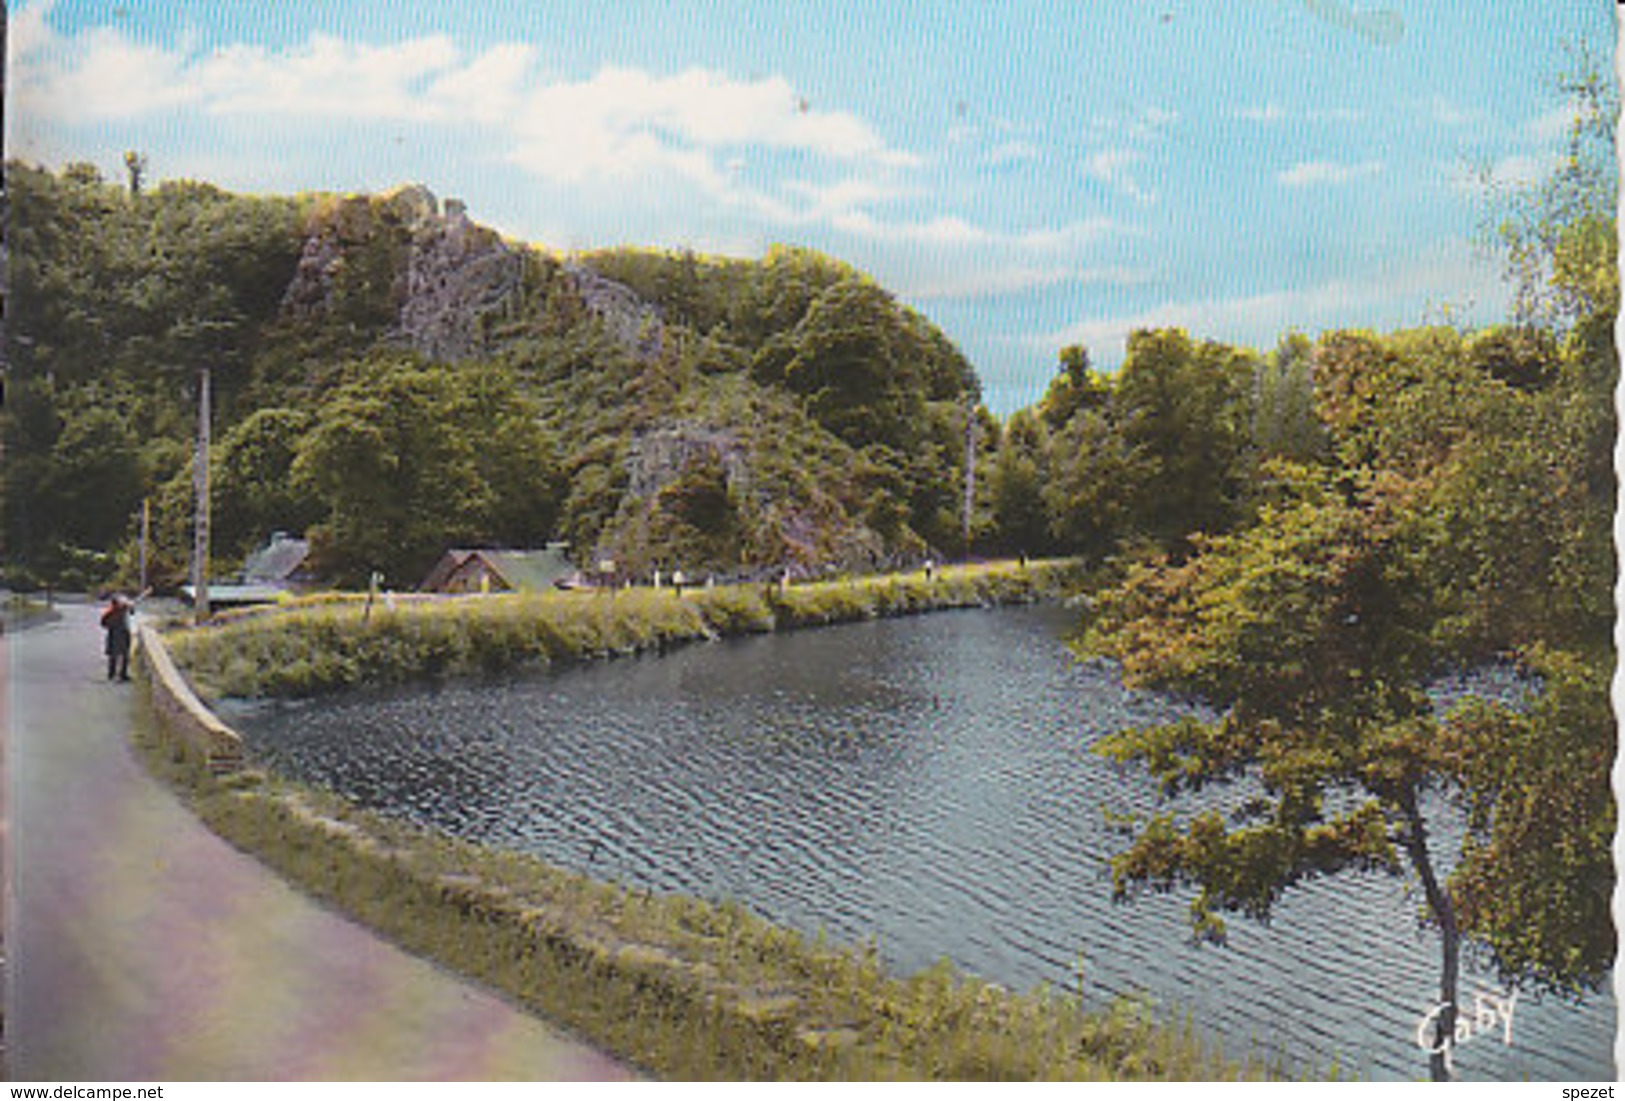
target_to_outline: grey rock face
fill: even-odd
[[[447,214],[425,218],[414,227],[397,334],[407,343],[433,360],[457,360],[481,352],[485,347],[484,322],[504,314],[520,294],[523,266],[521,255],[492,232],[471,222],[461,204],[448,199]]]
[[[571,263],[564,266],[564,273],[570,280],[586,308],[600,320],[612,337],[644,360],[654,359],[661,351],[663,340],[663,322],[658,308],[641,298],[625,285],[605,277],[581,264]]]
[[[734,432],[691,423],[677,423],[641,432],[633,441],[626,460],[629,477],[628,491],[632,497],[649,498],[677,478],[692,463],[714,458],[722,467],[729,484],[743,489],[748,482],[749,467],[745,447]]]
[[[404,253],[404,265],[395,273],[392,294],[399,313],[388,337],[435,360],[454,361],[485,351],[488,320],[508,313],[520,294],[524,263],[521,254],[492,231],[471,222],[461,201],[449,200],[443,205],[422,185],[407,185],[374,199],[362,196],[346,198],[312,227],[283,300],[284,312],[295,318],[318,317],[331,309],[336,288],[353,251],[377,247],[381,239]]]

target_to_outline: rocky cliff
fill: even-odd
[[[513,244],[470,218],[462,201],[448,198],[443,204],[423,185],[407,185],[378,197],[351,196],[326,206],[311,219],[295,273],[283,297],[284,312],[295,319],[318,320],[360,299],[369,299],[388,325],[387,337],[438,361],[455,361],[492,352],[491,328],[522,310],[527,246]],[[607,333],[641,360],[653,360],[662,349],[663,327],[660,310],[624,286],[577,262],[562,265],[563,283],[579,300],[582,310],[599,321]]]

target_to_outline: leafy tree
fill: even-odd
[[[1562,329],[1581,319],[1607,313],[1618,292],[1617,265],[1613,259],[1617,244],[1614,232],[1617,164],[1614,153],[1614,121],[1619,114],[1618,92],[1611,77],[1611,67],[1582,49],[1575,58],[1574,70],[1557,78],[1556,94],[1574,107],[1559,168],[1534,185],[1521,187],[1501,197],[1499,216],[1490,233],[1503,251],[1514,290],[1513,318],[1520,323],[1542,323]],[[1491,185],[1487,168],[1484,174],[1486,189]]]
[[[1049,450],[1050,477],[1043,489],[1053,545],[1069,553],[1101,557],[1114,553],[1120,545],[1136,536],[1135,509],[1136,487],[1148,479],[1150,473],[1143,456],[1135,452],[1115,424],[1107,408],[1079,411],[1060,431],[1052,435]]]
[[[1257,373],[1252,443],[1262,458],[1282,458],[1302,463],[1320,461],[1327,457],[1328,441],[1325,429],[1316,415],[1312,343],[1300,333],[1290,333],[1281,339],[1274,353],[1260,362]]]
[[[763,344],[774,335],[791,331],[802,322],[818,297],[837,283],[862,278],[854,269],[808,249],[775,246],[769,249],[758,270],[751,293],[741,296],[736,319],[730,326],[742,334],[750,345]]]
[[[1255,364],[1250,354],[1212,341],[1193,344],[1181,329],[1132,332],[1112,393],[1112,415],[1141,475],[1133,485],[1130,523],[1139,532],[1165,545],[1176,545],[1190,532],[1224,530],[1239,517],[1249,439],[1249,392]]]
[[[129,193],[132,198],[136,198],[141,195],[148,164],[147,156],[134,150],[126,151],[123,158],[127,173]]]
[[[737,562],[743,531],[739,504],[730,488],[726,470],[714,454],[692,460],[677,478],[658,493],[652,520],[656,529],[650,533],[652,545],[662,548],[660,556],[670,568],[680,568],[686,563],[691,571],[704,565]]]
[[[1110,395],[1110,386],[1105,377],[1091,369],[1088,350],[1080,345],[1069,345],[1059,351],[1059,370],[1040,402],[1041,415],[1051,430],[1060,430],[1081,411],[1099,409],[1104,405]]]
[[[1044,493],[1048,463],[1048,443],[1043,422],[1028,409],[1012,415],[1005,429],[991,475],[991,493],[995,538],[999,548],[1007,553],[1046,553],[1052,542]]]
[[[1220,711],[1219,718],[1125,731],[1105,739],[1098,748],[1116,760],[1144,764],[1170,799],[1241,781],[1230,820],[1212,805],[1186,820],[1164,812],[1141,825],[1129,848],[1112,861],[1116,894],[1126,899],[1143,885],[1162,890],[1189,884],[1198,889],[1191,913],[1198,934],[1222,941],[1225,910],[1266,919],[1283,891],[1307,879],[1348,870],[1400,870],[1402,856],[1419,879],[1441,939],[1441,1034],[1453,1029],[1462,933],[1426,815],[1424,793],[1452,780],[1425,685],[1438,666],[1429,644],[1431,579],[1418,575],[1415,487],[1385,478],[1343,488],[1325,474],[1279,468],[1285,499],[1262,507],[1257,524],[1231,535],[1195,539],[1197,553],[1183,564],[1156,563],[1135,568],[1121,586],[1104,597],[1086,640],[1089,651],[1118,658],[1129,684],[1197,696]]]
[[[517,535],[532,536],[552,523],[555,496],[551,441],[542,432],[534,408],[495,367],[455,369],[383,358],[359,365],[352,378],[323,403],[291,466],[296,488],[320,501],[325,517],[311,531],[318,566],[352,582],[362,582],[372,570],[382,571],[393,584],[414,584],[448,546],[497,542]]]
[[[1602,983],[1615,959],[1616,936],[1610,910],[1615,873],[1610,852],[1618,817],[1609,776],[1617,741],[1617,721],[1607,701],[1611,659],[1536,646],[1525,657],[1542,690],[1526,711],[1474,705],[1446,726],[1442,754],[1456,781],[1468,795],[1469,831],[1450,884],[1460,926],[1483,943],[1505,982],[1529,982],[1560,993],[1577,994]]]
[[[53,453],[62,429],[54,388],[46,379],[25,377],[7,379],[5,408],[0,417],[6,448],[5,462],[0,465],[0,484],[4,491],[7,577],[15,584],[31,580],[30,574],[46,569],[50,548],[55,544],[58,527],[54,514],[59,503],[52,497],[49,484],[54,476]]]
[[[886,292],[868,280],[846,279],[828,288],[816,298],[792,335],[792,354],[783,371],[784,386],[806,397],[814,417],[842,439],[858,447],[870,441],[905,444],[916,441],[922,399],[913,348],[899,320],[894,302]]]
[[[304,410],[265,407],[232,427],[214,447],[211,459],[211,539],[219,554],[240,557],[261,545],[274,530],[302,533],[322,517],[316,501],[298,492],[289,474],[314,417]]]
[[[68,547],[104,551],[122,540],[139,505],[141,489],[135,442],[122,417],[112,408],[93,406],[66,417],[51,453],[51,466],[41,494],[50,504],[51,531]]]
[[[1316,408],[1332,440],[1331,463],[1311,468],[1269,464],[1256,523],[1224,536],[1194,538],[1191,558],[1141,565],[1101,600],[1086,641],[1091,651],[1118,657],[1130,682],[1195,695],[1215,705],[1220,717],[1121,733],[1102,742],[1104,753],[1146,765],[1169,798],[1194,797],[1196,813],[1152,817],[1113,864],[1118,895],[1191,884],[1197,931],[1222,938],[1224,911],[1265,918],[1281,893],[1310,875],[1410,865],[1441,943],[1439,1047],[1453,1035],[1462,945],[1480,949],[1509,981],[1569,993],[1597,987],[1614,963],[1607,911],[1614,878],[1608,848],[1617,815],[1607,784],[1615,737],[1608,702],[1613,558],[1607,523],[1615,493],[1610,457],[1617,356],[1598,335],[1612,328],[1618,292],[1592,206],[1541,202],[1536,216],[1553,224],[1522,227],[1513,236],[1512,275],[1538,270],[1555,285],[1553,328],[1499,328],[1468,338],[1442,327],[1393,334],[1327,333],[1313,349]],[[1440,671],[1502,652],[1515,654],[1542,689],[1525,711],[1479,703],[1437,716],[1425,688]],[[1444,860],[1424,796],[1431,791],[1466,810],[1466,831],[1453,861]],[[1233,815],[1222,817],[1218,789],[1231,792]],[[1447,1071],[1447,1050],[1432,1058],[1435,1077]],[[1572,196],[1573,179],[1542,194]]]
[[[1496,383],[1484,387],[1470,445],[1459,447],[1434,471],[1429,520],[1436,530],[1430,546],[1435,582],[1450,614],[1445,642],[1468,657],[1499,646],[1528,645],[1538,640],[1566,647],[1589,647],[1606,638],[1615,614],[1610,595],[1616,568],[1608,519],[1614,490],[1609,468],[1612,417],[1603,396],[1575,386],[1577,372],[1567,368],[1551,390],[1530,396]]]
[[[1468,361],[1473,368],[1518,390],[1529,391],[1542,389],[1554,381],[1557,362],[1557,343],[1548,330],[1526,326],[1520,327],[1496,326],[1474,336],[1466,347]]]

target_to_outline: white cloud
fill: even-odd
[[[1107,182],[1111,182],[1122,177],[1127,168],[1142,159],[1137,151],[1125,149],[1108,149],[1095,152],[1086,159],[1083,169],[1087,176]]]
[[[1090,263],[1091,252],[1104,240],[1134,231],[1107,218],[1093,218],[1051,229],[1004,231],[978,226],[962,218],[949,217],[920,222],[883,222],[863,214],[837,219],[835,227],[860,241],[877,276],[903,296],[919,301],[996,299],[1055,287],[1139,283],[1147,278],[1145,271]]]
[[[1126,148],[1109,148],[1091,153],[1080,168],[1084,177],[1096,180],[1118,190],[1140,202],[1153,202],[1156,196],[1142,187],[1131,170],[1143,157],[1139,151]]]
[[[862,177],[847,177],[828,184],[816,183],[809,181],[790,181],[786,186],[786,190],[805,199],[810,205],[805,212],[807,217],[816,218],[851,212],[879,203],[889,202],[918,194],[918,188],[902,186],[878,179]]]
[[[899,285],[908,296],[922,301],[997,298],[1060,286],[1083,287],[1109,285],[1125,285],[1145,282],[1150,277],[1144,270],[1125,268],[1084,268],[1062,265],[1043,266],[1014,262],[1005,265],[976,263],[938,266],[933,269],[899,277]]]
[[[1477,109],[1464,109],[1442,96],[1435,96],[1430,107],[1430,114],[1434,121],[1446,127],[1456,128],[1480,122],[1484,119],[1484,112]]]
[[[1137,329],[1179,326],[1198,339],[1218,339],[1259,347],[1271,346],[1281,333],[1294,329],[1311,332],[1335,328],[1369,326],[1389,328],[1420,324],[1447,308],[1458,315],[1486,307],[1494,311],[1504,304],[1506,290],[1496,266],[1463,245],[1445,247],[1399,268],[1370,271],[1302,288],[1288,288],[1232,298],[1170,301],[1123,316],[1086,319],[1030,339],[1032,349],[1044,352],[1078,342],[1090,348],[1102,362],[1120,362],[1129,333]]]
[[[451,76],[463,61],[455,44],[441,35],[379,47],[352,43],[317,34],[301,46],[287,52],[275,52],[252,46],[233,46],[217,52],[189,67],[205,111],[219,115],[261,115],[314,118],[356,118],[372,120],[426,121],[442,115],[434,101],[424,94],[423,83],[433,78]]]
[[[8,54],[12,64],[16,64],[19,60],[51,47],[56,41],[56,35],[49,25],[48,18],[58,5],[56,0],[43,0],[32,4],[20,11],[12,9],[8,19],[7,32],[7,42]]]
[[[1518,188],[1535,185],[1548,177],[1562,165],[1564,159],[1559,153],[1546,154],[1516,154],[1503,158],[1492,165],[1488,174],[1488,181],[1492,187]]]
[[[1351,123],[1363,120],[1364,114],[1356,109],[1342,108],[1314,109],[1289,109],[1282,106],[1273,99],[1262,105],[1251,105],[1229,111],[1229,117],[1240,120],[1268,125],[1284,123],[1313,124],[1330,122],[1341,123]]]
[[[1445,180],[1452,190],[1468,196],[1481,197],[1487,192],[1515,192],[1537,185],[1552,175],[1561,165],[1563,158],[1558,152],[1532,154],[1526,153],[1510,154],[1492,162],[1477,165],[1458,163],[1447,166],[1444,171]]]
[[[1148,105],[1143,110],[1137,121],[1140,127],[1149,132],[1155,132],[1170,127],[1178,122],[1180,117],[1177,111],[1167,109],[1154,105]]]
[[[1158,138],[1166,131],[1178,123],[1180,116],[1177,111],[1151,104],[1140,107],[1130,114],[1098,114],[1089,119],[1084,128],[1086,139],[1095,142],[1116,141],[1140,145]]]
[[[522,105],[526,81],[536,62],[538,50],[528,45],[511,43],[494,46],[468,64],[439,75],[426,91],[426,99],[446,115],[465,118],[490,126],[512,117]]]
[[[444,34],[375,46],[319,34],[282,50],[238,43],[200,57],[181,49],[137,44],[115,28],[94,28],[65,41],[51,34],[43,6],[22,12],[13,41],[14,88],[19,108],[37,117],[71,124],[134,117],[182,107],[222,117],[337,118],[485,125],[512,142],[510,159],[547,175],[562,171],[576,179],[591,171],[642,172],[656,165],[676,166],[686,176],[722,176],[714,167],[699,168],[713,151],[734,146],[796,151],[844,162],[867,162],[883,169],[917,167],[918,157],[890,147],[867,122],[848,112],[814,107],[780,76],[744,81],[699,67],[666,77],[626,68],[607,68],[582,81],[542,83],[533,78],[537,52],[523,43],[502,43],[470,59]],[[565,171],[559,163],[579,157],[583,163]]]
[[[942,216],[923,222],[900,221],[884,222],[862,211],[847,211],[831,219],[831,224],[847,232],[874,240],[892,243],[989,248],[1030,255],[1064,255],[1085,249],[1114,234],[1130,232],[1122,224],[1105,217],[1092,218],[1058,227],[1016,232],[992,230],[977,225],[957,216]]]
[[[1056,249],[1048,231],[1014,234],[987,229],[956,215],[944,215],[924,221],[882,221],[864,211],[853,210],[840,213],[829,220],[830,224],[844,232],[878,242],[956,248],[994,248],[1043,251]]]
[[[813,110],[782,77],[741,82],[715,71],[692,69],[671,77],[658,77],[635,69],[606,69],[584,81],[548,85],[531,90],[509,132],[515,143],[510,159],[548,178],[577,181],[595,174],[622,175],[649,171],[662,165],[684,168],[681,174],[719,184],[727,175],[714,166],[699,168],[719,151],[746,148],[807,153],[836,162],[863,162],[881,170],[913,167],[918,158],[890,147],[866,122],[847,112]]]
[[[879,241],[951,248],[985,245],[994,239],[995,235],[957,215],[944,215],[925,221],[906,221],[884,222],[859,209],[835,214],[828,223],[846,233]]]
[[[183,45],[138,44],[115,27],[95,28],[67,38],[52,33],[44,5],[22,12],[14,39],[14,92],[18,110],[41,135],[110,119],[129,120],[181,110],[241,129],[266,120],[359,121],[478,129],[481,144],[492,155],[547,183],[667,204],[688,194],[778,224],[828,223],[902,191],[895,179],[920,167],[919,157],[890,145],[869,123],[851,112],[812,104],[781,76],[742,79],[701,67],[665,75],[611,66],[578,80],[545,80],[538,72],[539,50],[520,42],[499,43],[472,57],[440,33],[376,46],[320,34],[282,48],[238,43],[205,53]],[[792,179],[748,186],[753,168],[796,154]],[[919,239],[937,241],[968,237],[967,229],[945,220],[904,231]],[[850,179],[828,184],[832,171]]]
[[[446,115],[423,87],[428,78],[445,75],[454,91],[458,67],[464,64],[457,48],[444,36],[424,37],[378,48],[319,35],[281,52],[250,45],[230,45],[201,56],[183,47],[168,48],[134,41],[114,27],[94,27],[66,40],[39,24],[11,44],[18,109],[36,118],[71,125],[114,119],[125,120],[183,108],[217,115],[420,120]],[[466,75],[496,76],[490,54],[469,66]]]
[[[1277,174],[1277,181],[1286,187],[1333,186],[1341,185],[1380,174],[1383,168],[1382,162],[1370,161],[1353,164],[1325,161],[1307,161],[1300,162]]]
[[[1239,109],[1232,113],[1234,117],[1244,120],[1269,124],[1281,121],[1288,117],[1287,112],[1273,100],[1261,107],[1248,107]]]
[[[184,58],[179,53],[136,43],[113,30],[98,27],[70,42],[60,39],[46,26],[42,20],[23,30],[22,41],[9,43],[16,112],[35,118],[58,118],[70,122],[125,119],[196,103],[199,94],[186,78]],[[53,64],[58,56],[71,59],[64,67]]]
[[[1081,321],[1033,339],[1035,348],[1052,349],[1078,343],[1090,348],[1102,361],[1120,361],[1129,334],[1135,330],[1171,327],[1182,328],[1199,338],[1237,339],[1234,334],[1259,330],[1282,331],[1295,323],[1292,319],[1325,312],[1328,307],[1346,301],[1349,288],[1340,282],[1309,290],[1280,291],[1233,299],[1169,302],[1129,315]]]
[[[1590,121],[1595,107],[1577,98],[1571,98],[1563,104],[1544,113],[1531,120],[1525,127],[1528,136],[1535,141],[1544,144],[1550,144],[1566,140],[1570,135],[1577,121]]]
[[[1042,153],[1038,146],[1032,142],[1024,140],[1012,140],[999,145],[990,150],[983,158],[983,164],[990,168],[1002,168],[1007,166],[1035,162],[1041,158]]]

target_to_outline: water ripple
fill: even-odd
[[[1153,810],[1158,795],[1147,777],[1097,758],[1090,747],[1107,732],[1187,714],[1182,703],[1124,689],[1107,663],[1078,664],[1056,640],[1065,619],[1053,608],[946,614],[692,647],[667,656],[576,667],[540,678],[348,696],[315,704],[247,709],[235,716],[255,752],[275,768],[415,821],[642,888],[738,899],[772,919],[849,942],[874,937],[888,964],[908,972],[943,958],[1013,988],[1077,989],[1079,966],[1092,1005],[1118,994],[1144,993],[1237,1053],[1252,1047],[1294,1064],[1382,1078],[1415,1078],[1426,1073],[1413,1031],[1436,986],[1436,940],[1415,928],[1417,907],[1398,878],[1373,875],[1312,882],[1284,897],[1269,928],[1233,918],[1228,948],[1191,944],[1185,891],[1113,903],[1108,859],[1122,844],[1103,813]],[[1519,1000],[1514,1047],[1481,1040],[1458,1054],[1464,1077],[1567,1079],[1611,1077],[1614,1001],[1604,995],[1577,1007],[1554,1000]],[[1440,690],[1441,708],[1474,686],[1464,679]],[[1496,693],[1516,694],[1516,677],[1492,673]],[[1462,989],[1491,983],[1467,969]]]

